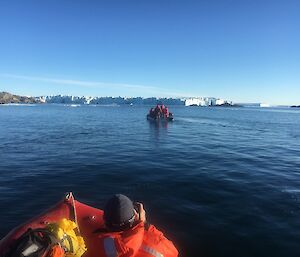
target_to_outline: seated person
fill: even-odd
[[[140,257],[149,257],[153,256],[168,257],[174,257],[178,256],[178,252],[173,243],[163,236],[163,234],[152,225],[146,224],[146,214],[142,203],[133,203],[129,198],[121,194],[117,194],[107,201],[104,210],[104,219],[107,232],[103,232],[99,237],[100,241],[99,250],[99,256],[113,257],[111,256],[120,257],[129,257],[133,256]]]
[[[161,109],[160,105],[157,104],[155,108],[155,115],[156,117],[160,117],[162,113],[162,109]]]
[[[165,115],[168,119],[169,115],[169,112],[168,107],[165,107]]]
[[[155,112],[154,108],[151,108],[149,112],[150,117],[155,117]]]
[[[163,110],[162,108],[163,112],[164,118],[168,118],[169,116],[169,114],[168,107],[164,106]]]

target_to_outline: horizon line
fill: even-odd
[[[40,95],[36,96],[30,95],[19,95],[12,93],[4,91],[0,91],[0,93],[6,93],[19,96],[30,97],[38,98],[39,97],[59,96],[66,97],[76,97],[83,98],[81,97],[101,98],[109,98],[107,97],[116,98],[141,98],[143,99],[156,98],[157,100],[165,98],[168,99],[180,100],[184,100],[190,98],[208,98],[221,99],[221,98],[209,96],[209,97],[203,96],[199,96],[179,97],[175,97],[177,98],[169,97],[161,97],[151,96],[147,97],[139,96],[120,96],[122,95],[114,96],[110,95],[104,96],[100,96],[80,95],[66,95],[62,94],[44,95]],[[267,104],[271,107],[274,107],[279,106],[277,107],[284,106],[292,106],[296,104],[270,104],[263,102],[235,102],[233,103],[238,105],[241,104],[247,104],[251,105],[260,104]]]
[[[82,96],[99,97],[124,97],[131,98],[135,97],[152,98],[150,97],[163,98],[208,98],[212,96],[199,96],[199,94],[183,93],[179,91],[172,92],[165,88],[160,88],[156,86],[152,86],[136,84],[120,83],[116,83],[95,81],[91,81],[72,79],[66,79],[46,77],[34,76],[27,76],[8,73],[0,73],[0,77],[22,80],[34,81],[38,81],[47,83],[51,83],[63,85],[73,85],[88,88],[103,88],[107,87],[120,88],[137,89],[142,90],[147,92],[149,96],[148,97],[139,95],[134,96],[133,93],[131,96],[111,95],[107,95],[105,96],[82,94]],[[269,102],[267,101],[235,101],[222,97],[215,97],[215,96],[211,98],[222,99],[229,101],[239,104],[249,104],[264,103],[269,104]],[[269,105],[276,106],[285,106],[296,105],[293,103],[282,103],[280,104],[276,103],[272,103]],[[55,93],[53,94],[39,95],[42,96],[49,96],[62,95],[64,94]],[[21,94],[26,95],[26,92]],[[73,96],[79,96],[74,94],[73,94]]]

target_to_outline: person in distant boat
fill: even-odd
[[[169,116],[169,111],[167,106],[166,105],[164,112],[165,118],[168,118]]]
[[[149,112],[150,117],[154,118],[155,116],[155,112],[154,108],[151,108]]]
[[[165,107],[162,103],[161,107],[162,115],[163,118],[167,118],[166,111],[166,105]]]
[[[100,241],[97,248],[99,255],[109,257],[113,256],[120,257],[129,257],[133,256],[140,257],[162,256],[167,257],[178,257],[178,252],[173,243],[163,236],[163,234],[152,225],[149,225],[146,221],[146,213],[142,203],[134,203],[126,196],[121,194],[117,194],[110,198],[107,202],[104,209],[104,218],[105,226],[107,231],[102,233],[100,237],[98,237]]]
[[[157,118],[161,116],[162,112],[160,105],[157,104],[155,108],[155,117],[157,117]]]

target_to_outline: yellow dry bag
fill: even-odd
[[[47,227],[56,237],[60,242],[61,245],[64,249],[66,253],[66,257],[81,257],[87,249],[85,245],[85,243],[83,237],[79,236],[76,235],[75,230],[77,227],[76,223],[70,220],[64,219],[63,219],[58,222],[49,224]]]

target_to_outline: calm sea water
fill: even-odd
[[[17,225],[42,211],[62,198],[65,192],[73,191],[77,199],[97,207],[101,208],[108,197],[115,193],[121,193],[144,203],[149,220],[164,232],[178,247],[182,256],[242,257],[263,256],[300,256],[300,110],[291,109],[220,108],[171,107],[176,119],[173,123],[157,125],[149,122],[144,118],[149,107],[85,106],[74,107],[59,105],[38,105],[36,106],[0,106],[0,238]]]

